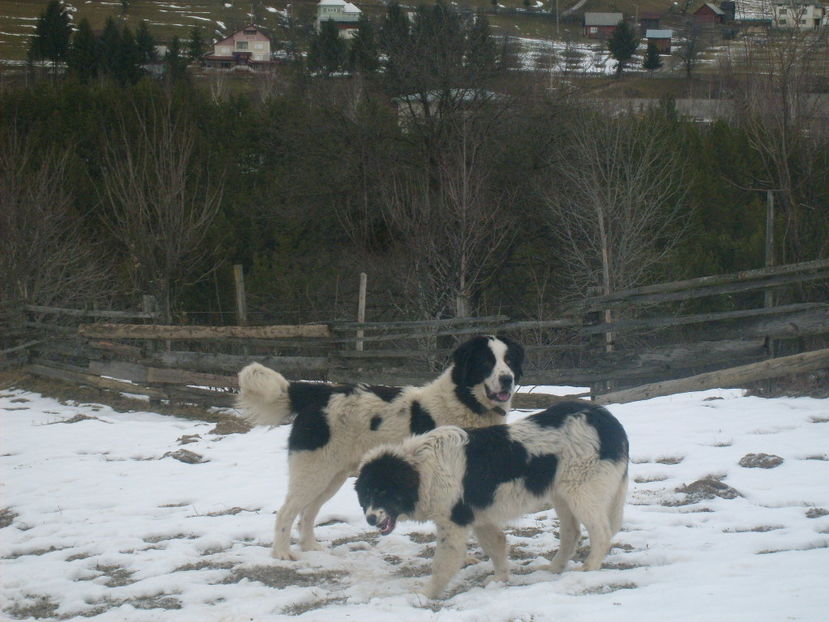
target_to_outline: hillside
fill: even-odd
[[[285,38],[289,6],[293,17],[300,25],[312,23],[317,2],[313,0],[260,0],[252,2],[245,0],[129,0],[125,11],[121,2],[113,0],[64,0],[77,22],[86,17],[95,29],[101,28],[108,17],[121,17],[134,28],[142,19],[147,21],[158,42],[169,42],[174,35],[186,40],[194,27],[202,28],[207,38],[216,38],[252,21],[271,32],[275,39]],[[668,0],[618,0],[588,0],[582,4],[574,0],[560,0],[558,7],[562,15],[557,29],[555,19],[556,1],[529,0],[526,6],[524,0],[499,0],[498,5],[505,12],[489,16],[495,34],[533,38],[552,39],[564,37],[579,38],[581,14],[585,11],[609,10],[622,12],[631,16],[648,12],[667,13],[676,4]],[[24,60],[37,19],[47,5],[47,0],[0,0],[0,60],[6,63]],[[379,0],[361,0],[356,4],[371,17],[383,13],[385,4]],[[463,0],[452,5],[492,10],[494,5],[488,0]],[[566,14],[567,8],[579,6],[570,16]],[[748,7],[764,0],[739,3]],[[510,10],[520,9],[519,14]]]

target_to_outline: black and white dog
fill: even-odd
[[[510,425],[467,430],[450,425],[395,445],[375,448],[364,457],[355,489],[369,525],[376,525],[384,535],[392,532],[399,517],[420,521],[434,520],[437,530],[437,544],[427,596],[437,598],[461,566],[466,554],[468,529],[473,528],[481,547],[493,562],[496,581],[508,579],[506,538],[502,529],[509,520],[553,505],[560,521],[560,545],[549,569],[559,574],[575,553],[580,533],[580,524],[585,524],[590,540],[590,552],[582,569],[598,570],[611,545],[611,539],[621,526],[628,479],[628,439],[622,426],[606,409],[586,402],[563,402]]]
[[[323,504],[335,494],[350,475],[355,475],[361,459],[367,451],[381,444],[398,443],[413,434],[421,434],[441,425],[454,425],[473,428],[503,423],[510,407],[513,394],[522,372],[524,353],[521,345],[505,337],[477,336],[460,345],[453,353],[451,366],[432,382],[420,387],[396,387],[356,385],[337,385],[309,382],[289,382],[280,374],[257,363],[246,366],[239,374],[240,393],[238,403],[248,419],[255,424],[277,425],[296,414],[289,437],[289,482],[287,498],[277,514],[272,554],[277,559],[297,559],[290,551],[290,531],[298,515],[301,550],[319,550],[313,531],[315,518]]]

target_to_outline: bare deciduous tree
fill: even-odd
[[[611,117],[599,114],[587,114],[573,124],[573,132],[549,186],[543,190],[549,210],[551,228],[562,247],[562,259],[567,267],[573,291],[583,297],[597,287],[605,295],[642,284],[675,247],[680,237],[683,223],[682,207],[683,201],[682,166],[679,155],[666,140],[658,124],[645,122],[630,116]],[[604,318],[610,320],[609,311]]]
[[[726,70],[732,82],[738,121],[747,132],[751,145],[762,161],[763,177],[754,181],[757,190],[772,190],[785,226],[780,236],[780,249],[787,255],[779,259],[796,261],[814,257],[814,243],[804,243],[822,237],[824,253],[826,235],[829,231],[829,217],[819,218],[821,211],[825,212],[825,198],[817,192],[827,182],[826,154],[829,149],[829,134],[826,129],[826,104],[821,85],[829,76],[825,61],[828,49],[826,28],[806,32],[791,28],[773,30],[754,38],[746,38],[738,46],[732,46]],[[822,231],[816,236],[815,222],[821,223]],[[800,251],[807,249],[808,257],[800,256]]]
[[[174,111],[169,101],[142,110],[136,105],[130,112],[123,114],[108,136],[103,155],[105,168],[103,190],[104,220],[114,238],[123,245],[127,255],[126,266],[132,286],[138,291],[156,295],[165,321],[170,322],[180,286],[190,279],[193,283],[208,275],[216,266],[206,241],[221,202],[222,184],[209,179],[206,158],[197,154],[195,133],[189,122]]]
[[[94,246],[83,234],[80,220],[72,208],[72,198],[62,183],[66,178],[67,154],[40,153],[13,127],[8,127],[0,133],[0,272],[3,276],[0,291],[2,300],[19,304],[27,303],[50,306],[81,307],[105,299],[112,294],[110,274]]]
[[[439,317],[449,312],[460,318],[469,315],[474,297],[498,263],[503,251],[515,234],[514,223],[505,207],[506,197],[497,195],[488,185],[488,171],[484,136],[469,118],[458,118],[456,139],[439,154],[433,170],[421,170],[411,174],[400,173],[387,183],[385,216],[392,227],[400,232],[400,238],[408,251],[409,267],[403,276],[421,317]]]

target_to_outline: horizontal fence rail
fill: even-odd
[[[455,345],[471,335],[501,333],[522,342],[527,353],[522,384],[581,386],[601,403],[719,384],[738,383],[829,368],[826,346],[829,333],[829,259],[657,284],[582,300],[556,318],[516,320],[503,315],[414,321],[313,323],[301,325],[237,326],[157,325],[157,314],[145,312],[64,309],[26,304],[9,330],[0,350],[0,368],[25,365],[32,374],[111,391],[142,394],[152,399],[227,407],[233,405],[239,369],[255,360],[294,379],[398,385],[426,383],[448,364]],[[790,292],[807,284],[812,288],[810,296],[793,297],[776,306],[768,306],[761,295],[745,298],[744,293]],[[557,398],[539,393],[520,393],[515,402],[517,407],[539,408]],[[686,303],[723,295],[724,309],[716,298],[705,312],[687,312]],[[734,308],[736,294],[744,308]]]

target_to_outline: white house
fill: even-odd
[[[333,21],[337,27],[340,37],[348,39],[352,38],[357,31],[357,24],[360,18],[361,10],[355,5],[344,0],[320,0],[317,8],[316,29],[319,33],[322,22],[329,21]]]
[[[828,23],[829,15],[826,7],[820,3],[804,2],[798,0],[777,1],[772,5],[773,21],[774,25],[781,28],[796,28],[802,30],[815,30]]]
[[[235,32],[228,37],[214,44],[213,53],[206,55],[203,59],[207,66],[227,68],[242,67],[246,66],[250,67],[259,64],[271,62],[271,51],[270,40],[260,29],[253,25],[249,25],[241,30]]]

